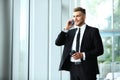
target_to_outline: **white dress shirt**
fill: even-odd
[[[82,25],[81,27],[75,26],[73,27],[78,29],[77,30],[73,41],[72,47],[72,50],[75,50],[76,52],[76,40],[79,28],[80,28],[80,38],[79,51],[80,53],[81,45],[81,44],[83,36],[86,26],[86,24]],[[72,56],[71,58],[71,62],[81,62],[81,60],[79,59],[75,60]],[[83,60],[85,60],[85,53],[83,51]]]

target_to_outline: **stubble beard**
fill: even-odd
[[[81,26],[86,23],[83,21],[81,23],[80,21],[77,25],[76,23],[76,26]]]

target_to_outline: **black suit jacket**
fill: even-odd
[[[90,73],[92,72],[96,74],[98,74],[99,73],[97,60],[97,56],[102,55],[103,53],[103,46],[100,34],[98,29],[93,27],[91,27],[87,25],[86,26],[85,32],[84,32],[82,41],[81,46],[81,50],[79,51],[84,52],[85,52],[85,57],[86,55],[85,61],[84,59],[81,63],[82,68],[86,73]],[[62,31],[59,34],[55,42],[55,43],[57,46],[61,46],[64,45],[63,56],[62,54],[61,62],[59,68],[59,70],[65,70],[70,71],[70,65],[71,67],[70,60],[70,54],[72,47],[73,40],[76,32],[76,29],[72,29],[70,30],[66,33]]]

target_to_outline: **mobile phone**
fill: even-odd
[[[73,50],[70,52],[71,57],[76,51],[74,50]]]
[[[74,25],[74,20],[71,20],[70,23],[72,25]]]

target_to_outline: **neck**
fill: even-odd
[[[82,23],[82,24],[77,25],[80,27],[84,25],[86,23]]]

